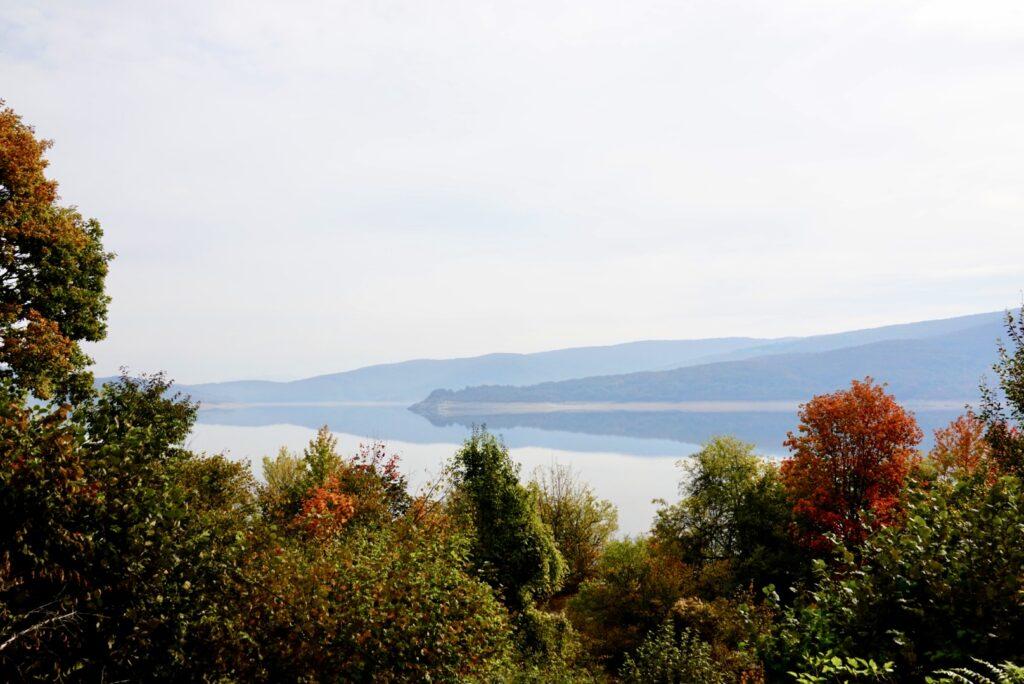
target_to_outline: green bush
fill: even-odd
[[[312,545],[293,540],[269,547],[254,558],[246,573],[249,579],[239,603],[245,607],[245,631],[255,644],[254,655],[245,665],[242,679],[265,681],[456,681],[488,678],[506,666],[512,654],[510,618],[487,585],[466,573],[468,543],[455,537],[421,534],[415,529],[399,525]]]
[[[690,631],[685,629],[678,631],[671,620],[667,620],[659,627],[650,633],[635,653],[627,656],[619,672],[620,679],[627,684],[724,684],[735,680],[725,673],[711,655],[711,647]]]
[[[252,507],[252,481],[246,469],[218,458],[199,458],[181,448],[194,420],[195,406],[166,396],[169,383],[157,377],[140,380],[125,379],[105,387],[94,400],[80,404],[72,413],[7,405],[0,426],[0,510],[4,511],[0,531],[0,631],[7,646],[0,652],[0,673],[7,679],[76,677],[86,679],[130,677],[150,679],[199,676],[208,669],[236,659],[240,645],[231,621],[235,605],[222,588],[229,585],[248,547]]]
[[[770,661],[793,662],[802,654],[830,648],[839,654],[857,653],[881,661],[892,660],[903,677],[920,677],[938,667],[959,663],[974,655],[997,660],[1017,656],[1024,639],[1024,498],[1020,481],[1008,476],[989,487],[981,475],[957,482],[936,482],[910,492],[905,524],[886,528],[869,537],[856,552],[840,548],[839,565],[831,567],[819,561],[817,586],[795,608],[785,612]]]
[[[936,672],[938,679],[930,677],[926,680],[931,684],[1024,684],[1024,668],[1007,661],[997,665],[983,660],[974,659],[975,663],[974,667],[961,667]]]

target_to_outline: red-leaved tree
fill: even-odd
[[[824,550],[830,546],[825,534],[834,533],[844,544],[856,544],[864,538],[865,525],[885,525],[894,521],[898,512],[900,493],[917,455],[916,448],[923,435],[912,414],[903,409],[882,387],[868,378],[862,381],[853,381],[849,389],[815,397],[800,408],[798,434],[789,433],[785,444],[793,454],[780,466],[784,485],[792,501],[803,539],[814,550]]]

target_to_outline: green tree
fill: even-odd
[[[569,466],[554,464],[546,468],[537,468],[528,487],[535,498],[541,519],[551,528],[555,542],[567,564],[567,572],[561,593],[566,594],[575,593],[581,583],[593,575],[598,559],[617,528],[617,511],[611,502],[598,498],[590,486],[580,480],[577,474]]]
[[[75,209],[58,205],[57,183],[44,175],[48,163],[44,155],[51,142],[36,139],[34,130],[0,100],[0,286],[0,376],[3,391],[17,398],[30,393],[42,399],[82,399],[91,390],[91,376],[85,369],[89,362],[78,343],[103,339],[108,300],[103,289],[111,254],[104,251],[101,242],[102,232],[97,221],[84,219]]]
[[[19,678],[61,678],[72,673],[87,679],[123,675],[165,678],[199,671],[212,662],[234,659],[224,653],[238,647],[227,617],[234,610],[222,587],[229,584],[246,548],[252,512],[251,478],[239,465],[194,457],[182,447],[195,415],[195,406],[167,396],[168,384],[160,377],[124,380],[104,387],[95,400],[78,406],[71,414],[24,408],[0,427],[0,503],[6,513],[0,526],[0,599],[1,631],[20,636],[0,653],[0,672]]]
[[[551,530],[542,520],[530,492],[519,483],[518,466],[512,462],[507,449],[497,438],[480,428],[474,432],[455,456],[453,466],[459,495],[467,507],[475,533],[471,557],[485,578],[501,595],[508,606],[515,611],[523,610],[534,602],[549,597],[560,587],[564,573],[564,561],[556,546]]]
[[[981,473],[959,481],[936,481],[909,492],[905,524],[879,530],[854,551],[838,547],[840,565],[831,567],[818,560],[818,583],[796,606],[785,613],[772,661],[789,659],[790,670],[801,654],[830,650],[837,654],[874,658],[876,662],[894,661],[902,678],[920,677],[938,667],[961,664],[971,656],[997,660],[1015,657],[1024,639],[1024,495],[1018,478],[1004,477],[990,486]]]
[[[986,441],[990,444],[992,457],[1001,471],[1024,476],[1024,307],[1016,313],[1006,312],[1006,330],[1009,340],[1009,346],[1000,340],[998,348],[999,360],[993,367],[998,381],[998,388],[982,383],[982,404],[979,418],[986,423]]]
[[[569,615],[593,654],[613,672],[617,669],[626,653],[636,649],[649,631],[661,624],[677,600],[683,595],[688,579],[685,567],[675,558],[663,552],[647,538],[611,541],[597,564],[595,575],[581,585],[579,592],[569,603]]]
[[[788,586],[800,567],[802,555],[791,541],[788,528],[791,522],[790,508],[776,467],[754,452],[754,446],[730,437],[717,437],[705,444],[702,449],[682,464],[686,473],[680,485],[682,500],[658,510],[653,535],[664,545],[678,554],[681,560],[705,576],[705,591],[727,594],[752,582],[759,587],[771,584]]]

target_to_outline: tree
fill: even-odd
[[[82,341],[97,341],[104,337],[108,299],[103,288],[111,255],[103,250],[99,222],[84,219],[75,209],[58,205],[57,183],[44,175],[48,163],[44,156],[51,142],[35,138],[34,130],[0,100],[0,286],[0,375],[6,391],[19,397],[30,393],[41,399],[82,399],[91,390],[91,375],[84,369],[90,361],[78,344]]]
[[[337,532],[350,521],[355,524],[384,524],[400,517],[410,505],[406,478],[400,473],[398,457],[387,453],[384,444],[361,445],[357,455],[345,458],[337,452],[337,440],[326,426],[322,426],[299,456],[282,447],[275,459],[263,458],[263,466],[266,485],[260,491],[261,504],[266,516],[274,522],[288,525],[294,523],[318,535],[328,530]]]
[[[840,564],[830,567],[818,560],[818,584],[781,621],[779,650],[788,655],[789,662],[775,668],[781,670],[792,669],[803,654],[832,650],[836,655],[869,657],[879,662],[894,661],[901,681],[916,681],[936,668],[962,664],[972,657],[1000,660],[1019,656],[1024,632],[1024,492],[1017,477],[1004,477],[989,486],[978,476],[961,480],[942,480],[909,489],[905,525],[885,527],[862,542],[858,549],[839,547]]]
[[[597,564],[594,576],[583,583],[578,594],[569,602],[569,616],[586,640],[592,653],[613,671],[621,664],[625,654],[639,647],[647,633],[662,623],[674,604],[683,595],[687,572],[680,561],[664,553],[647,538],[611,541]]]
[[[703,589],[726,594],[751,582],[758,586],[777,584],[787,586],[801,557],[789,539],[790,510],[776,467],[755,453],[754,446],[730,437],[716,437],[688,460],[680,462],[686,472],[680,486],[682,501],[658,510],[653,533],[658,540],[704,577]]]
[[[998,475],[995,466],[991,461],[991,446],[985,437],[986,427],[985,423],[971,412],[952,420],[946,427],[934,431],[934,445],[929,454],[929,458],[941,477],[961,477],[973,475],[981,469],[986,469],[991,479]]]
[[[832,533],[845,543],[855,543],[864,537],[865,525],[887,525],[896,519],[901,491],[916,457],[915,448],[923,436],[913,416],[902,408],[885,389],[868,379],[852,382],[850,389],[816,397],[800,408],[798,435],[790,432],[785,443],[793,455],[781,465],[782,480],[792,501],[805,540],[812,548],[823,550],[831,546],[824,535]]]
[[[471,558],[487,580],[503,597],[506,604],[514,611],[523,610],[534,602],[551,596],[561,585],[565,568],[564,561],[556,546],[551,530],[540,517],[534,500],[527,489],[519,483],[518,468],[511,460],[507,448],[492,435],[481,429],[476,429],[454,458],[454,472],[459,494],[467,505],[475,532]]]
[[[993,459],[1001,471],[1024,476],[1024,307],[1015,316],[1013,312],[1006,313],[1006,329],[1010,342],[1009,347],[1000,340],[998,348],[999,360],[993,367],[998,379],[998,390],[982,383],[982,403],[980,417],[986,424],[986,439],[992,450]]]
[[[66,409],[23,408],[0,425],[0,508],[0,632],[15,630],[44,616],[73,616],[34,630],[0,654],[0,678],[89,679],[130,675],[150,679],[197,674],[213,663],[236,659],[239,636],[229,621],[234,608],[223,588],[230,585],[247,546],[254,507],[251,478],[241,465],[197,457],[182,448],[195,416],[195,406],[168,395],[168,383],[160,377],[128,379],[106,385],[94,400]]]
[[[536,470],[529,487],[535,499],[541,519],[551,528],[556,545],[567,563],[567,573],[561,594],[573,594],[581,583],[592,576],[598,559],[617,528],[617,511],[611,502],[598,498],[591,487],[580,480],[577,474],[568,466],[553,463],[549,468]]]

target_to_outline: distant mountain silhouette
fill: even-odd
[[[370,366],[354,370],[288,382],[238,381],[181,386],[180,390],[201,401],[250,403],[267,402],[364,401],[395,401],[408,403],[421,399],[436,388],[458,388],[487,383],[523,385],[546,381],[690,365],[707,357],[765,344],[772,340],[736,337],[728,338],[670,341],[640,341],[608,346],[575,348],[527,354],[498,353],[475,357],[438,360],[425,359]]]
[[[769,351],[756,357],[735,361],[722,361],[660,371],[610,375],[516,387],[491,385],[468,388],[459,391],[437,390],[413,409],[421,412],[458,414],[458,404],[536,402],[668,402],[734,400],[805,400],[816,394],[848,386],[851,379],[869,376],[887,384],[898,399],[935,400],[961,400],[975,398],[980,380],[996,359],[996,340],[1002,332],[1001,316],[992,314],[968,319],[972,326],[958,329],[948,321],[902,326],[896,331],[901,337],[821,351],[772,353],[776,350],[819,348],[834,343],[838,337],[812,338],[761,347]],[[845,340],[872,339],[878,331],[846,333]],[[910,337],[915,331],[925,333],[919,338]]]
[[[810,388],[829,389],[847,384],[850,378],[868,373],[928,397],[978,385],[976,372],[989,366],[1003,315],[997,312],[800,338],[769,339],[745,337],[635,342],[606,346],[574,348],[527,354],[499,353],[467,358],[415,360],[385,364],[287,382],[246,380],[178,386],[179,390],[204,403],[416,402],[429,395],[456,401],[552,401],[618,401],[657,396],[669,400],[697,397],[754,399],[761,398],[804,398]],[[962,343],[974,345],[958,352],[942,341],[917,347],[900,343],[941,339],[962,332],[967,334]],[[932,377],[924,366],[946,363],[946,376]],[[807,355],[860,348],[858,352],[811,358]],[[431,395],[438,388],[457,392]],[[740,362],[750,362],[749,366],[731,366]]]

